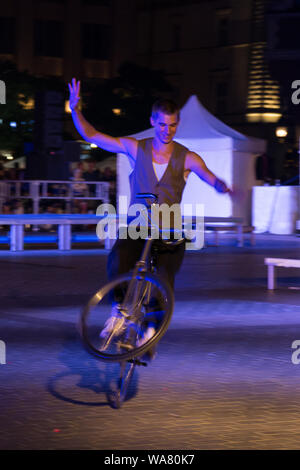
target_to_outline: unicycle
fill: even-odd
[[[143,358],[146,352],[153,348],[166,332],[172,316],[174,305],[174,298],[171,286],[156,275],[155,268],[154,250],[150,250],[154,241],[150,236],[145,242],[141,257],[137,262],[132,272],[120,276],[103,286],[94,294],[81,313],[79,325],[81,337],[85,347],[93,355],[103,361],[120,362],[120,374],[117,390],[115,394],[115,407],[119,408],[124,401],[136,366],[147,365]],[[112,317],[111,310],[111,298],[122,299],[114,306],[113,326],[109,334],[102,338],[101,333]],[[145,342],[141,341],[148,324],[155,322],[155,334]],[[158,196],[142,193],[140,197],[151,197],[156,202]]]

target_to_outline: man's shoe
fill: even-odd
[[[156,331],[157,330],[153,327],[151,326],[149,327],[148,327],[141,338],[137,340],[136,345],[137,347],[141,347],[142,346],[151,339],[154,335]]]
[[[143,335],[137,342],[137,347],[143,346],[146,342],[147,342],[155,335],[156,331],[156,329],[153,324],[149,324]],[[149,349],[143,354],[142,359],[143,360],[147,362],[149,362],[155,358],[157,353],[156,352],[156,346],[153,346],[153,347]]]
[[[115,304],[117,305],[113,305],[111,312],[111,316],[106,320],[104,327],[100,333],[100,338],[106,338],[113,331],[114,331],[116,335],[120,335],[124,330],[124,324],[125,320],[124,316],[121,315],[119,311],[119,305]]]

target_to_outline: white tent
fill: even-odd
[[[195,95],[192,95],[181,110],[179,126],[174,140],[180,143],[201,156],[210,170],[226,182],[228,186],[244,191],[244,197],[233,200],[230,196],[217,193],[213,188],[201,180],[193,172],[189,175],[183,195],[182,202],[182,213],[185,213],[184,204],[191,204],[200,203],[204,204],[204,215],[208,216],[231,217],[229,216],[243,217],[246,224],[251,222],[251,190],[255,183],[255,157],[265,152],[266,144],[264,140],[246,136],[232,129],[216,118],[204,108]],[[129,176],[134,165],[127,156],[120,154],[117,161],[118,196],[127,196],[130,200]],[[154,137],[154,129],[150,128],[132,136],[139,140],[148,137]]]

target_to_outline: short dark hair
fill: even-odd
[[[154,120],[157,116],[157,112],[161,112],[168,115],[175,114],[177,113],[178,117],[179,120],[180,116],[180,109],[178,105],[174,101],[167,99],[157,99],[159,100],[155,101],[152,107],[152,117]]]

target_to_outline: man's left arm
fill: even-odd
[[[191,171],[195,173],[204,181],[215,188],[218,192],[223,193],[232,192],[227,186],[225,182],[220,179],[213,173],[208,169],[203,159],[199,155],[194,152],[188,152],[186,156],[185,163],[185,171]]]

